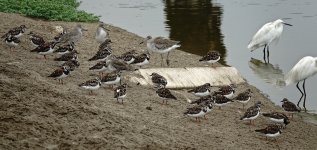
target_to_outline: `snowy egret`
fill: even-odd
[[[279,19],[278,19],[275,21],[267,23],[260,28],[253,37],[249,44],[247,48],[251,50],[251,52],[263,46],[264,46],[263,52],[264,54],[264,60],[266,63],[266,57],[268,60],[269,63],[269,44],[272,42],[278,42],[279,39],[283,31],[283,25],[293,26],[291,24],[285,23],[283,20]],[[265,50],[267,50],[267,58],[265,55]]]
[[[308,78],[316,74],[317,72],[317,57],[307,56],[305,56],[290,70],[286,77],[286,85],[292,84],[297,82],[296,86],[297,88],[301,93],[302,94],[297,104],[298,108],[300,103],[303,97],[304,97],[303,106],[305,110],[305,112],[307,111],[305,105],[306,98],[305,81]],[[302,87],[303,85],[303,92],[299,87],[299,82],[301,82],[302,80],[303,82]]]

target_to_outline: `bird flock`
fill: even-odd
[[[161,66],[164,66],[164,61],[163,54],[167,53],[166,58],[166,65],[170,67],[170,62],[168,56],[171,51],[181,46],[180,41],[176,41],[161,37],[154,37],[148,36],[139,44],[146,43],[148,50],[146,53],[139,54],[134,50],[129,51],[124,53],[119,56],[115,56],[112,52],[110,35],[103,22],[100,22],[95,35],[95,41],[99,44],[98,51],[86,61],[92,61],[97,63],[88,70],[97,72],[98,77],[78,84],[79,88],[86,90],[92,95],[94,90],[104,87],[111,88],[114,93],[113,99],[116,99],[118,104],[123,104],[128,92],[128,83],[122,83],[123,72],[134,71],[150,63],[150,58],[151,52],[161,54]],[[281,112],[277,112],[261,113],[261,107],[264,105],[259,101],[255,101],[253,105],[245,110],[245,106],[252,98],[252,92],[250,88],[238,94],[235,92],[236,85],[212,86],[209,82],[188,91],[199,99],[195,100],[188,100],[190,106],[184,111],[184,115],[195,118],[197,124],[209,113],[216,107],[219,109],[233,102],[238,102],[242,104],[242,108],[245,112],[240,119],[241,121],[248,120],[250,125],[254,124],[254,120],[261,115],[268,118],[276,124],[269,124],[266,128],[254,130],[269,137],[275,137],[281,134],[281,130],[283,129],[290,123],[289,114],[293,117],[293,113],[301,111],[300,108],[285,98],[281,101],[283,109],[289,113]],[[46,60],[48,55],[56,54],[58,56],[52,60],[60,62],[60,67],[47,76],[56,79],[61,84],[63,84],[63,79],[69,76],[74,70],[80,66],[78,59],[79,52],[75,49],[82,37],[83,31],[88,31],[79,24],[70,30],[64,28],[62,32],[55,36],[52,41],[46,41],[39,35],[31,31],[28,33],[30,42],[35,48],[29,51],[42,55]],[[248,47],[252,51],[260,47],[264,46],[264,61],[269,60],[269,44],[274,41],[278,40],[283,30],[283,25],[290,25],[279,19],[278,20],[265,24],[253,37]],[[305,80],[309,77],[317,73],[317,58],[307,56],[298,62],[290,72],[286,80],[286,84],[297,83],[297,87],[302,94],[301,100],[304,96],[304,107],[306,111],[305,104],[306,95],[305,88]],[[162,105],[168,105],[168,101],[179,99],[166,87],[168,83],[166,78],[158,73],[154,72],[150,75],[153,84],[155,92],[162,100]],[[2,36],[5,42],[11,49],[20,43],[20,37],[25,33],[28,28],[24,25],[10,29],[6,34]],[[221,58],[220,54],[216,51],[209,51],[207,54],[197,61],[209,63],[213,67]],[[303,93],[298,86],[299,82],[303,80]],[[213,92],[211,88],[217,88]],[[268,52],[266,57],[265,52]]]

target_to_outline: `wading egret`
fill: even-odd
[[[279,39],[283,31],[283,25],[293,26],[291,24],[285,23],[283,20],[279,19],[278,19],[275,21],[267,23],[260,28],[253,37],[249,44],[247,48],[251,50],[251,52],[263,46],[264,46],[263,52],[264,54],[263,58],[266,63],[266,58],[267,58],[269,63],[269,46],[271,42],[277,42]],[[267,52],[267,57],[265,55],[265,49]]]
[[[296,86],[297,88],[301,93],[302,94],[297,104],[298,108],[300,103],[303,97],[304,97],[303,108],[304,106],[305,112],[307,111],[305,105],[306,98],[305,81],[308,78],[316,74],[317,72],[317,57],[305,56],[290,70],[286,77],[286,85],[292,84],[293,83],[297,83]],[[302,88],[303,86],[303,92],[299,87],[299,82],[300,82],[303,81]]]

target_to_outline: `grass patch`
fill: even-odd
[[[88,22],[94,22],[99,21],[99,16],[96,16],[92,14],[82,11],[77,10],[77,9],[80,4],[77,0],[0,0],[0,11],[3,12],[12,13],[16,13],[31,17],[44,19],[57,21],[65,21]]]

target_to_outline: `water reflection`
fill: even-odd
[[[266,63],[262,61],[257,59],[251,58],[251,59],[248,64],[249,64],[249,66],[255,75],[256,75],[267,83],[278,86],[279,87],[283,87],[285,86],[284,75],[283,71],[280,69],[278,65],[273,65],[269,63]]]
[[[181,41],[182,49],[184,51],[200,55],[205,55],[208,51],[213,50],[217,51],[221,54],[222,58],[219,63],[226,65],[226,49],[223,42],[223,36],[221,32],[221,20],[223,12],[222,7],[212,3],[212,0],[166,0],[162,2],[166,4],[164,10],[166,18],[165,24],[169,30],[169,38]]]

